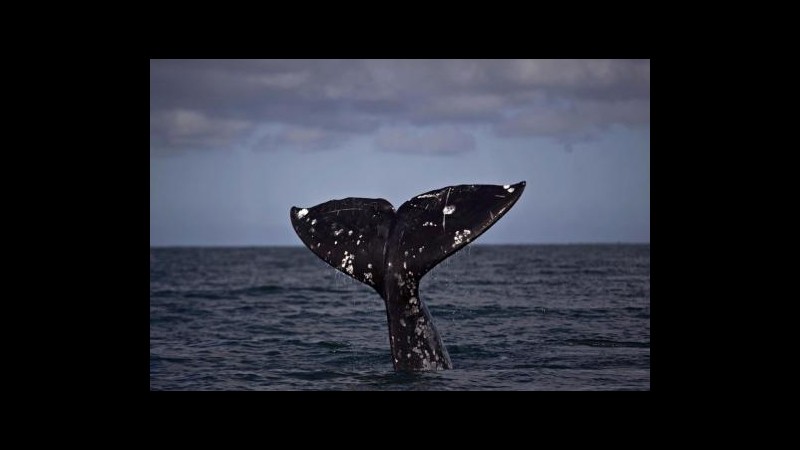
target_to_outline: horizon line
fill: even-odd
[[[557,242],[535,243],[472,243],[472,246],[536,246],[559,245],[649,245],[651,241],[587,241],[585,242]],[[248,248],[271,247],[286,247],[307,248],[301,244],[171,244],[163,245],[151,245],[148,247],[153,248]]]

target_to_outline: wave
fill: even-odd
[[[575,346],[606,347],[617,347],[640,348],[650,348],[650,342],[617,341],[604,339],[568,339],[562,342],[568,345]]]
[[[251,296],[267,295],[276,294],[286,291],[286,288],[278,285],[261,285],[259,286],[254,286],[230,291],[231,294]]]

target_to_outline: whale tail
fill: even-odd
[[[331,266],[353,278],[374,288],[386,302],[395,367],[415,370],[431,368],[450,368],[451,364],[426,308],[418,298],[419,280],[436,265],[476,239],[507,213],[520,197],[525,187],[523,181],[513,185],[464,185],[450,186],[420,194],[407,201],[397,211],[386,199],[350,198],[329,201],[310,208],[291,207],[290,215],[293,228],[304,244],[316,255]],[[413,332],[405,329],[412,320],[420,320]],[[396,343],[398,337],[403,338],[405,343]]]

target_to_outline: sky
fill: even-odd
[[[289,210],[292,206],[309,207],[333,199],[349,197],[385,198],[397,208],[415,195],[456,184],[509,184],[527,181],[525,192],[513,209],[475,242],[479,244],[650,242],[650,60],[150,60],[150,246],[229,246],[302,245],[290,225]]]

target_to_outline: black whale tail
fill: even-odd
[[[310,208],[292,207],[290,211],[292,225],[303,243],[316,255],[335,268],[383,293],[384,278],[387,266],[395,260],[420,278],[439,263],[473,241],[488,229],[513,206],[522,194],[526,183],[523,181],[514,185],[465,185],[451,186],[421,194],[404,203],[396,212],[390,203],[384,199],[357,198],[353,197],[329,201]]]
[[[394,364],[397,369],[423,370],[453,367],[426,307],[419,298],[418,289],[420,279],[435,266],[477,238],[501,218],[518,200],[526,186],[523,181],[513,185],[464,185],[450,186],[420,194],[404,203],[397,211],[385,199],[349,198],[329,201],[310,208],[292,207],[290,211],[291,222],[300,239],[313,253],[338,270],[374,288],[386,302]]]

